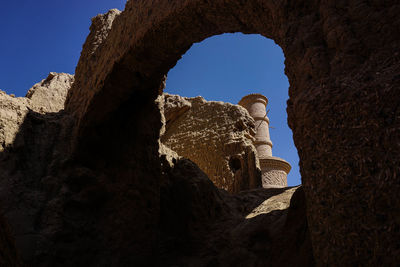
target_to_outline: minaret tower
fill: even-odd
[[[279,187],[287,187],[287,174],[290,172],[291,168],[290,164],[284,160],[280,158],[272,156],[272,147],[273,145],[270,139],[269,128],[269,119],[266,112],[266,107],[268,103],[268,99],[264,96],[260,94],[250,94],[241,99],[238,104],[244,107],[254,119],[256,132],[254,144],[256,148],[260,164],[262,175],[262,185],[264,188]]]

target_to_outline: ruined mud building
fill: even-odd
[[[267,0],[251,1],[165,1],[137,1],[129,0],[123,12],[114,10],[94,18],[90,33],[84,45],[71,88],[67,93],[64,109],[43,103],[38,106],[33,92],[26,98],[13,98],[1,92],[0,203],[1,207],[0,234],[0,266],[17,266],[22,262],[29,266],[230,266],[239,263],[246,266],[391,266],[400,261],[399,173],[400,149],[400,53],[400,7],[397,1],[271,1]],[[260,188],[233,194],[217,189],[196,165],[163,148],[159,141],[162,126],[161,103],[155,101],[162,93],[164,77],[191,45],[208,37],[226,32],[257,33],[274,40],[282,49],[286,57],[285,72],[289,80],[288,120],[299,155],[302,186],[294,189]],[[37,88],[50,88],[55,76],[41,83]]]

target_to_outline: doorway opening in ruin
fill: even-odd
[[[268,103],[266,108],[270,123],[269,130],[273,146],[273,155],[285,159],[292,167],[287,177],[287,186],[293,186],[301,184],[298,162],[298,154],[293,142],[292,132],[287,123],[286,102],[288,98],[288,91],[289,83],[284,71],[284,56],[281,48],[270,39],[258,34],[251,34],[233,33],[213,36],[193,45],[169,72],[164,92],[170,94],[191,98],[188,103],[176,98],[169,99],[171,105],[175,107],[175,115],[167,119],[171,119],[175,122],[167,124],[167,135],[163,138],[167,143],[169,138],[176,139],[166,144],[179,154],[192,160],[213,180],[210,176],[222,170],[215,170],[218,159],[207,152],[217,148],[216,141],[202,133],[206,127],[217,128],[218,123],[231,123],[227,121],[221,122],[214,118],[225,112],[235,112],[229,107],[221,107],[222,102],[215,103],[203,102],[205,101],[221,101],[237,105],[244,96],[256,93],[264,95],[268,98]],[[252,170],[242,170],[243,161],[251,162],[249,156],[239,158],[235,155],[231,155],[227,161],[228,168],[232,171],[233,175],[240,175],[243,171],[251,172]],[[247,128],[246,121],[242,122],[234,122],[236,125],[231,129],[221,126],[227,131],[232,131],[234,136],[235,129]],[[237,149],[225,144],[220,146],[224,151]],[[192,109],[192,115],[183,116],[181,115]],[[228,184],[228,181],[221,181],[220,184]],[[204,121],[202,116],[209,116]],[[190,122],[184,123],[184,119]],[[204,100],[197,97],[202,96]]]

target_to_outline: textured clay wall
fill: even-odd
[[[178,155],[182,156],[191,160],[199,166],[202,171],[204,171],[217,187],[222,188],[230,192],[236,192],[247,189],[255,188],[261,185],[260,171],[256,150],[252,143],[254,138],[254,121],[245,109],[239,106],[228,103],[213,101],[206,101],[203,97],[185,98],[175,95],[164,94],[165,102],[164,108],[167,122],[166,131],[161,139],[162,143],[178,153]],[[187,110],[181,113],[182,107],[186,101]],[[172,115],[173,109],[177,110],[175,116]]]
[[[0,153],[8,146],[12,145],[29,110],[42,114],[48,112],[58,112],[64,109],[64,104],[67,93],[71,86],[74,80],[74,76],[66,73],[57,73],[51,72],[47,78],[36,84],[32,88],[28,90],[26,97],[13,97],[0,90]]]
[[[11,262],[19,254],[25,266],[46,265],[45,261],[39,254],[46,253],[46,235],[60,229],[64,223],[59,220],[56,210],[62,211],[55,200],[51,197],[56,189],[61,177],[51,175],[49,170],[61,164],[54,162],[67,161],[68,145],[70,138],[70,130],[68,126],[68,116],[64,116],[63,110],[66,95],[74,80],[73,75],[62,73],[50,73],[47,78],[36,84],[28,91],[26,97],[12,97],[4,92],[0,92],[0,200],[1,205],[0,228],[0,266],[19,266],[17,262]],[[10,249],[10,244],[15,245],[17,252]],[[47,203],[51,199],[52,204]],[[5,234],[9,235],[7,240]]]

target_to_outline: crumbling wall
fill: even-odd
[[[222,188],[230,192],[236,192],[247,189],[255,188],[261,186],[261,176],[257,153],[253,144],[255,130],[254,121],[245,109],[237,105],[216,101],[206,101],[203,97],[185,98],[175,95],[164,94],[164,112],[166,119],[166,131],[160,141],[180,155],[193,161],[204,171],[217,187]]]
[[[68,118],[63,112],[66,95],[74,80],[74,76],[63,73],[50,73],[47,78],[33,86],[28,92],[26,97],[15,97],[8,95],[4,92],[0,92],[0,191],[1,215],[8,224],[10,231],[10,237],[13,241],[24,263],[30,266],[34,265],[34,260],[40,261],[39,251],[43,251],[45,236],[56,229],[60,229],[61,225],[55,206],[55,202],[49,204],[51,196],[61,183],[59,177],[55,177],[50,174],[52,169],[60,167],[59,161],[67,161],[70,138],[70,130],[68,126]]]
[[[47,78],[36,84],[30,89],[28,91],[25,97],[29,99],[30,103],[29,108],[37,112],[43,113],[47,112],[58,112],[64,109],[64,105],[68,91],[71,87],[74,81],[74,75],[69,74],[65,73],[60,73],[50,72]]]
[[[47,78],[36,84],[30,89],[28,91],[25,97],[13,97],[0,90],[0,152],[13,143],[22,123],[24,122],[26,115],[30,110],[42,114],[50,112],[58,112],[64,109],[64,104],[68,91],[74,81],[74,76],[66,73],[57,73],[51,72]]]
[[[14,141],[15,137],[19,130],[20,125],[23,123],[25,116],[28,111],[29,99],[25,98],[16,98],[9,95],[2,91],[0,91],[0,151],[3,151],[5,147],[11,145]]]

